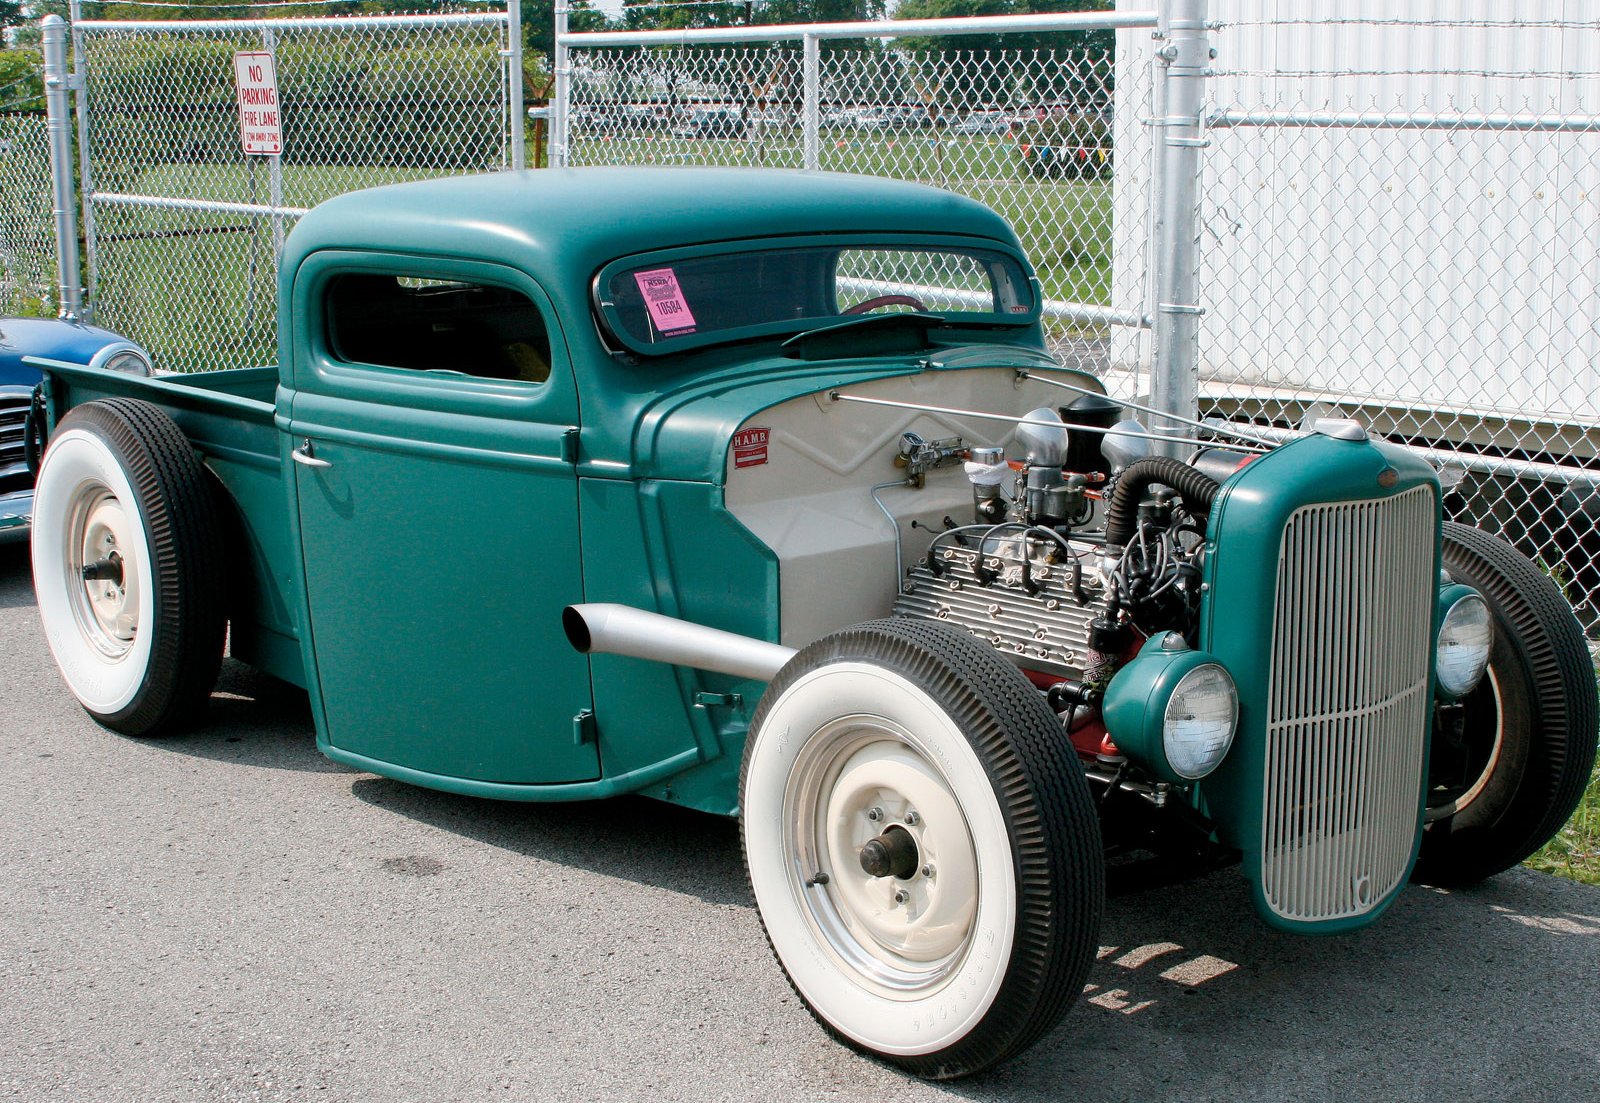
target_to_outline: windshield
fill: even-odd
[[[980,249],[873,246],[776,248],[645,264],[623,261],[608,268],[597,282],[598,307],[615,335],[640,352],[666,352],[690,345],[773,332],[797,332],[841,317],[920,310],[945,315],[955,322],[1029,322],[1036,306],[1033,290],[1019,262],[1004,253]]]

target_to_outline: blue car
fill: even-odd
[[[150,359],[142,348],[114,333],[94,326],[53,319],[0,318],[0,543],[25,538],[32,512],[33,476],[26,461],[25,430],[34,388],[43,376],[39,370],[23,362],[25,356],[114,368],[142,375],[150,374]]]

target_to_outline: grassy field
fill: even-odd
[[[147,344],[164,370],[198,371],[276,363],[274,247],[274,219],[262,216],[101,205],[96,207],[99,280],[96,321]],[[237,203],[267,204],[271,193],[265,166],[181,164],[160,166],[140,174],[133,188],[137,193]],[[429,177],[438,174],[407,167],[292,165],[283,168],[283,206],[306,207],[357,188]],[[282,229],[292,229],[293,219],[284,219]]]
[[[103,206],[96,209],[99,250],[98,321],[149,344],[164,369],[191,371],[274,362],[272,220],[267,217]],[[1111,186],[1109,181],[1039,181],[1029,175],[1015,146],[1005,138],[957,137],[931,132],[887,133],[832,131],[823,134],[823,168],[930,182],[966,194],[995,208],[1012,223],[1038,270],[1047,297],[1101,305],[1108,303],[1111,272]],[[798,167],[803,156],[798,131],[783,128],[757,141],[688,139],[641,133],[579,140],[574,149],[574,163],[751,165]],[[135,193],[254,204],[268,203],[271,190],[265,165],[168,164],[145,170],[125,187]],[[305,208],[349,190],[436,175],[410,166],[286,165],[283,169],[283,205]]]

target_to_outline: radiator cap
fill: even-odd
[[[1313,425],[1313,432],[1337,439],[1348,441],[1364,441],[1368,439],[1368,434],[1364,426],[1354,419],[1334,418],[1317,418]]]

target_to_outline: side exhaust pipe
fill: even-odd
[[[572,646],[581,653],[608,653],[662,662],[769,682],[797,650],[620,604],[596,603],[568,606],[561,615],[564,630]]]

